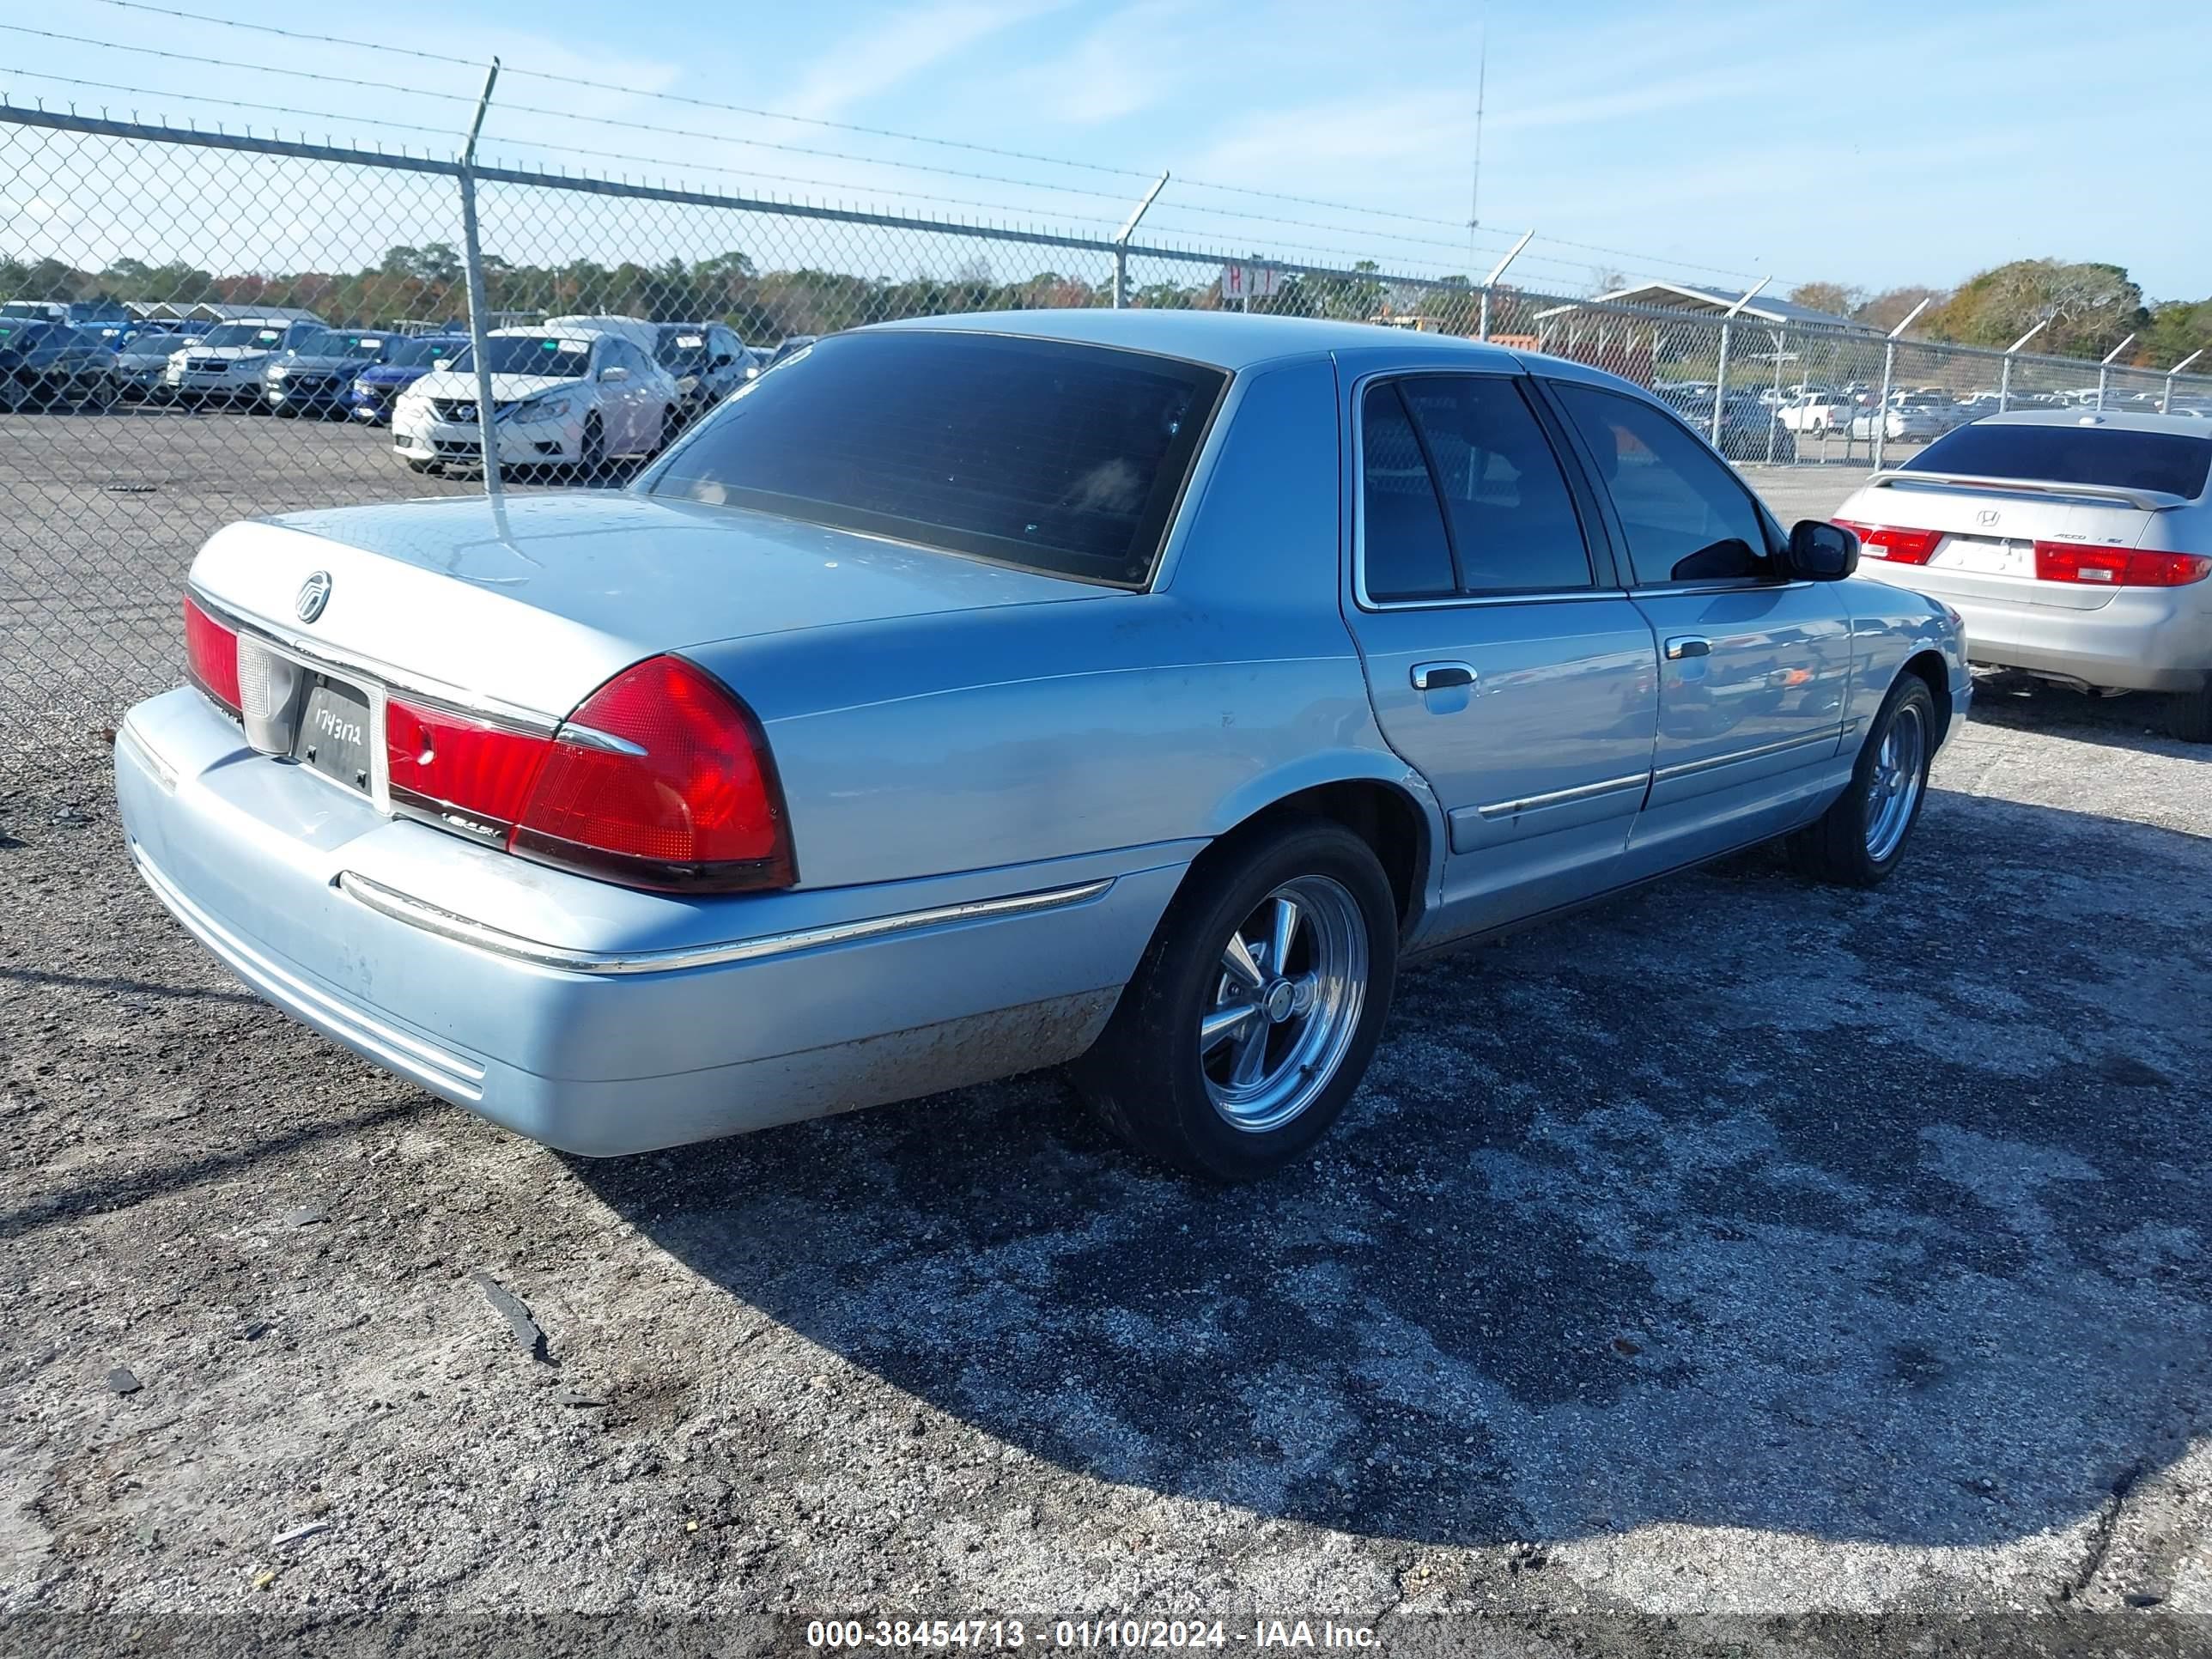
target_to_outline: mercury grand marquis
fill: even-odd
[[[657,1148],[1062,1064],[1108,1123],[1141,1154],[1217,1179],[1259,1176],[1308,1150],[1346,1106],[1380,1040],[1400,963],[1777,836],[1811,877],[1870,887],[1896,868],[1919,815],[1929,761],[1972,696],[1957,617],[1938,599],[1859,579],[1851,532],[1813,520],[1786,531],[1703,439],[1638,386],[1571,362],[1371,326],[1215,313],[1072,311],[913,320],[824,338],[744,387],[627,488],[307,512],[223,527],[197,556],[182,607],[190,684],[137,706],[117,740],[118,790],[131,857],[150,890],[246,983],[301,1020],[429,1091],[555,1147],[601,1156]]]

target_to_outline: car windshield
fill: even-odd
[[[379,335],[330,334],[322,337],[313,348],[302,345],[301,355],[313,354],[368,362],[382,361],[390,343],[389,337]]]
[[[703,332],[694,330],[667,329],[660,333],[656,356],[662,364],[670,368],[693,367],[704,362],[708,355],[707,342]]]
[[[396,343],[383,361],[389,366],[406,368],[428,368],[440,362],[452,359],[465,347],[454,342],[433,339],[413,339]]]
[[[1904,464],[1903,470],[2145,489],[2192,500],[2203,493],[2212,465],[2212,438],[2078,424],[2013,424],[1986,421],[1954,430]]]
[[[581,378],[588,368],[591,343],[574,337],[536,336],[492,336],[486,340],[486,355],[491,373],[539,375],[570,379]],[[457,372],[472,372],[475,367],[473,349],[464,348],[447,367]]]
[[[42,322],[23,320],[16,317],[0,318],[0,349],[20,348],[36,343],[52,325]]]
[[[204,337],[200,343],[210,349],[251,346],[272,349],[283,344],[284,337],[282,330],[249,323],[234,323],[217,325]]]
[[[648,494],[761,510],[1058,574],[1131,585],[1146,580],[1209,416],[1228,379],[1223,371],[1139,352],[1032,338],[917,329],[830,337],[745,386],[651,476]]]

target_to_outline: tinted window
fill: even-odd
[[[1592,580],[1588,552],[1571,495],[1551,445],[1518,387],[1507,379],[1476,376],[1425,376],[1401,381],[1401,390],[1419,427],[1445,507],[1462,586],[1470,593],[1586,587]]]
[[[1225,376],[1223,372],[1146,354],[1077,344],[933,329],[836,336],[742,387],[647,480],[647,493],[756,508],[1044,570],[1119,582],[1146,579]]]
[[[1666,413],[1636,398],[1566,382],[1552,382],[1553,390],[1589,448],[1594,462],[1621,520],[1636,581],[1648,585],[1672,580],[1676,565],[1693,555],[1734,543],[1744,568],[1768,553],[1765,526],[1748,492],[1710,448]]]
[[[1365,591],[1373,600],[1395,600],[1447,596],[1455,592],[1455,580],[1444,523],[1430,471],[1395,384],[1385,382],[1370,386],[1364,397],[1362,425],[1362,542]]]
[[[1938,440],[1903,464],[1903,470],[1938,471],[1984,477],[2054,481],[2159,491],[2193,500],[2203,492],[2212,462],[2212,440],[2189,435],[2076,425],[2019,425],[1987,422],[1963,427]]]
[[[486,354],[491,373],[536,374],[558,378],[581,378],[589,365],[590,342],[568,336],[489,336],[486,341]],[[457,371],[473,371],[473,351],[463,347],[449,367]]]

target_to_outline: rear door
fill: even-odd
[[[1658,732],[1651,788],[1635,838],[1691,860],[1789,826],[1810,796],[1826,787],[1839,753],[1852,653],[1850,617],[1839,584],[1778,580],[1771,573],[1782,533],[1735,472],[1675,418],[1648,400],[1602,387],[1564,380],[1547,382],[1598,478],[1633,579],[1632,599],[1660,641]]]
[[[1433,787],[1449,821],[1441,935],[1470,932],[1583,897],[1610,885],[1649,780],[1656,715],[1656,651],[1650,628],[1618,585],[1587,487],[1557,455],[1551,417],[1529,398],[1525,375],[1455,373],[1376,376],[1353,385],[1357,477],[1352,627],[1363,654],[1376,716],[1387,739]]]

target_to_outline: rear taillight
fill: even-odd
[[[2037,541],[2033,544],[2036,578],[2042,580],[2109,586],[2174,587],[2191,584],[2212,575],[2212,557],[2103,545]]]
[[[387,702],[386,745],[394,805],[434,817],[526,857],[632,885],[686,891],[732,891],[789,885],[796,878],[786,815],[764,738],[749,709],[708,674],[681,659],[662,656],[634,665],[599,688],[550,738],[395,696]]]
[[[1941,540],[1944,532],[1864,524],[1839,519],[1833,521],[1840,526],[1852,531],[1860,539],[1863,555],[1899,563],[1926,564]]]
[[[191,682],[235,718],[241,708],[237,633],[215,618],[187,594],[183,600],[187,671]]]
[[[557,731],[511,845],[518,853],[634,884],[693,890],[726,890],[788,885],[796,878],[787,822],[764,737],[749,709],[709,674],[681,659],[661,655],[629,668],[592,693]]]

